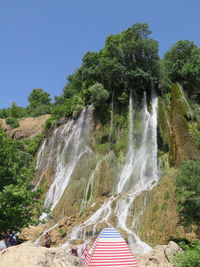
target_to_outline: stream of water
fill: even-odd
[[[124,230],[127,234],[129,243],[135,254],[136,253],[146,253],[151,250],[150,246],[140,240],[138,236],[134,233],[134,229],[138,222],[137,216],[141,216],[145,207],[141,207],[141,210],[139,214],[134,216],[131,224],[127,224],[128,219],[132,214],[132,206],[133,208],[135,198],[143,192],[151,190],[152,188],[158,180],[157,157],[157,98],[153,91],[152,93],[151,100],[151,112],[148,111],[146,98],[146,94],[144,94],[143,105],[141,110],[137,111],[133,109],[133,99],[132,94],[130,95],[129,108],[129,137],[128,150],[125,163],[120,175],[116,190],[117,195],[115,197],[111,197],[88,219],[80,225],[75,227],[69,236],[69,240],[78,239],[88,240],[87,233],[88,232],[94,236],[98,231],[98,226],[103,223],[110,227],[118,227]],[[140,120],[140,127],[138,130],[134,125],[134,118],[136,115]],[[112,221],[113,215],[115,218],[115,226]],[[144,206],[146,202],[146,196],[144,199]]]
[[[129,107],[129,135],[127,151],[125,162],[119,175],[115,191],[115,195],[112,196],[95,212],[84,222],[74,228],[68,235],[69,241],[65,245],[69,244],[70,240],[77,239],[88,240],[91,236],[91,231],[93,236],[98,232],[100,225],[105,225],[108,227],[119,227],[127,233],[129,243],[135,253],[146,253],[152,248],[140,240],[134,232],[138,223],[139,219],[145,207],[146,199],[144,197],[144,204],[139,214],[133,214],[135,198],[143,192],[149,192],[159,179],[157,164],[157,110],[158,106],[157,97],[152,89],[151,100],[151,104],[149,108],[147,106],[146,94],[144,94],[143,102],[141,107],[134,110],[133,105],[134,100],[132,94],[130,94]],[[57,151],[55,158],[56,164],[56,170],[53,182],[48,190],[45,202],[46,207],[51,205],[51,210],[56,206],[68,184],[71,176],[76,165],[80,158],[90,149],[89,144],[90,134],[92,127],[92,115],[85,109],[81,114],[77,122],[70,121],[52,135],[55,139],[59,130],[62,141],[59,141]],[[88,200],[88,192],[92,189],[94,182],[96,172],[101,164],[102,158],[97,164],[90,177],[87,184],[82,202],[81,211],[90,203],[91,195]],[[37,167],[40,166],[46,143],[44,143],[38,156]],[[51,160],[47,160],[47,164],[51,164]],[[90,237],[87,236],[90,231]]]

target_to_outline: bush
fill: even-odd
[[[67,233],[64,229],[60,228],[62,229],[59,229],[59,233],[61,238],[64,238],[67,234]]]
[[[71,101],[67,102],[69,101],[65,101],[65,103],[61,105],[56,106],[52,111],[52,116],[57,119],[68,116],[71,114]]]
[[[200,266],[200,242],[196,242],[189,245],[182,244],[182,247],[184,250],[185,251],[180,253],[175,256],[175,267],[195,267]]]
[[[34,117],[36,117],[47,114],[51,114],[51,106],[47,105],[38,105],[37,107],[33,108],[29,108],[30,115]]]
[[[27,152],[31,154],[34,154],[37,150],[41,142],[44,137],[44,134],[41,133],[37,135],[31,139],[27,139],[25,142],[25,143],[27,146]]]
[[[12,128],[16,128],[20,126],[20,125],[18,121],[18,120],[12,117],[8,117],[7,119],[6,117],[6,123],[9,124]]]
[[[199,181],[200,173],[200,161],[188,161],[182,163],[179,174],[176,180],[176,194],[177,206],[180,213],[182,225],[188,225],[191,223],[195,223],[199,224],[200,222],[200,185]]]
[[[109,93],[108,91],[104,89],[103,85],[99,83],[97,83],[93,85],[88,89],[90,97],[89,95],[90,100],[89,98],[89,103],[95,105],[93,106],[98,107],[104,105],[106,100],[109,98]]]
[[[54,117],[50,117],[50,118],[46,120],[44,128],[46,132],[47,131],[56,123],[56,119]]]

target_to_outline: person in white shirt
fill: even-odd
[[[6,241],[6,237],[4,237],[0,242],[0,251],[2,251],[2,250],[7,248]]]

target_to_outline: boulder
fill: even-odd
[[[157,245],[152,251],[147,254],[140,255],[136,256],[138,261],[139,266],[146,267],[146,266],[151,267],[172,267],[174,266],[173,262],[174,256],[182,250],[175,242],[171,241],[170,241],[168,245]]]
[[[0,252],[0,266],[3,267],[11,266],[20,267],[63,267],[63,266],[67,267],[71,267],[80,266],[79,258],[69,255],[69,251],[63,248],[51,248],[39,247],[35,247],[32,243],[26,242],[26,243],[14,247],[10,247]]]

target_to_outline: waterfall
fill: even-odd
[[[90,135],[90,131],[93,126],[92,116],[93,110],[91,109],[84,109],[76,122],[74,120],[70,120],[65,124],[55,130],[49,141],[44,143],[38,155],[37,167],[44,165],[41,172],[42,173],[38,183],[41,181],[42,177],[46,171],[50,168],[54,169],[53,180],[49,189],[47,192],[44,204],[44,208],[51,206],[52,211],[61,198],[70,180],[70,178],[79,160],[85,155],[92,152],[89,146],[90,141],[89,139]],[[46,145],[46,151],[44,150]]]
[[[133,106],[132,95],[130,95],[129,110],[129,135],[128,152],[126,157],[126,161],[122,170],[118,184],[117,193],[126,192],[130,188],[135,190],[144,191],[146,187],[158,178],[157,169],[157,98],[154,92],[152,92],[151,99],[151,114],[147,108],[146,94],[144,92],[143,106],[141,111],[133,111]],[[140,125],[141,129],[136,129],[134,126],[134,114],[137,113],[138,120],[140,120]]]
[[[113,132],[113,128],[114,114],[114,89],[112,93],[111,109],[111,119],[110,128],[109,137],[109,141],[110,143],[112,138]]]
[[[125,163],[120,175],[116,189],[116,195],[109,198],[94,214],[81,224],[75,227],[69,235],[69,239],[80,239],[87,240],[87,232],[92,232],[94,236],[98,231],[98,227],[104,224],[110,227],[118,227],[124,230],[128,235],[129,244],[130,244],[135,253],[140,252],[145,253],[152,249],[146,243],[142,242],[134,232],[134,230],[138,222],[138,218],[133,218],[132,223],[127,226],[127,219],[131,216],[132,208],[135,198],[143,192],[151,190],[158,180],[157,159],[157,104],[158,106],[157,98],[154,91],[152,89],[151,100],[151,112],[148,111],[147,105],[146,94],[144,94],[142,109],[134,110],[133,107],[133,97],[130,93],[129,108],[129,135],[128,148]],[[140,127],[135,127],[133,122],[140,119]],[[142,214],[145,207],[142,207],[139,216]],[[146,203],[146,197],[145,195],[144,206]],[[91,180],[92,182],[94,178],[92,174]],[[113,217],[115,217],[114,224],[113,223]]]
[[[119,182],[118,181],[117,192],[118,193],[122,192],[128,180],[133,172],[134,155],[133,136],[134,119],[133,100],[132,93],[131,91],[129,102],[129,137],[128,148],[128,152],[126,158],[126,162],[122,170],[122,171]]]
[[[131,92],[130,94],[129,105],[129,131],[127,148],[127,152],[121,172],[118,177],[117,184],[113,196],[109,197],[92,215],[83,222],[72,229],[68,235],[69,241],[66,245],[73,239],[79,239],[86,240],[88,233],[95,235],[101,229],[103,225],[110,227],[119,227],[127,233],[129,243],[135,252],[147,252],[151,249],[146,243],[142,242],[134,232],[138,224],[139,218],[143,212],[146,204],[146,196],[145,194],[144,205],[138,214],[133,214],[133,210],[135,198],[143,192],[147,192],[152,189],[158,180],[157,157],[157,108],[158,104],[155,92],[152,89],[151,98],[151,102],[148,108],[146,94],[145,92],[141,106],[133,109],[133,104],[134,100]],[[51,204],[51,210],[55,207],[61,198],[70,181],[72,175],[78,162],[89,153],[93,153],[90,147],[91,131],[93,126],[92,113],[89,109],[84,109],[77,121],[69,120],[66,124],[61,126],[55,130],[50,138],[44,142],[38,156],[37,167],[39,171],[38,180],[41,181],[42,177],[52,165],[54,171],[53,176],[53,180],[47,193],[44,206],[47,207]],[[102,158],[98,162],[95,158],[96,167],[91,169],[86,178],[84,193],[80,210],[82,211],[90,205],[95,205],[91,201],[96,175],[106,157]]]

